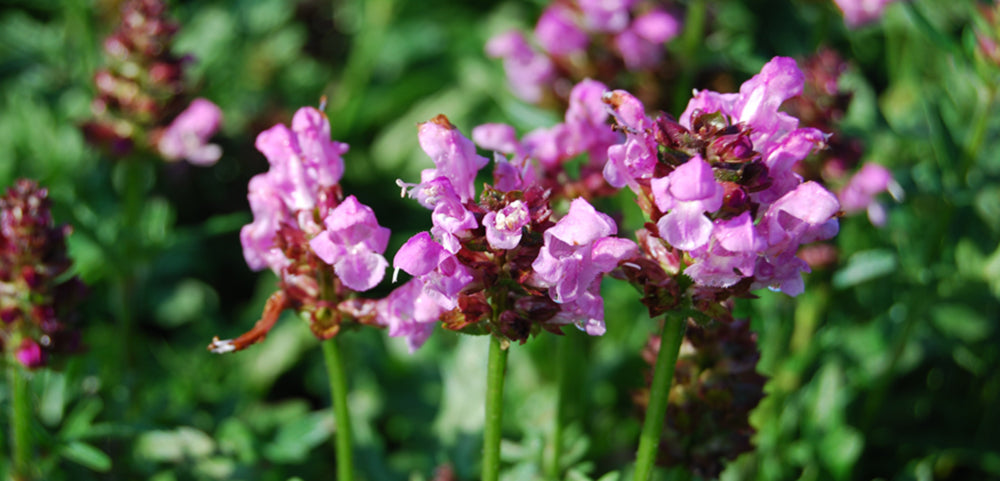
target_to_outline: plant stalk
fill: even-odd
[[[482,472],[481,480],[486,481],[497,481],[499,476],[500,462],[500,450],[502,427],[503,391],[508,350],[502,346],[501,341],[495,336],[491,336],[488,361],[487,387]]]
[[[641,430],[633,481],[648,481],[654,465],[665,418],[668,399],[679,351],[685,328],[686,316],[675,313],[668,313],[665,317],[661,335],[660,349],[655,363],[649,401],[643,426]]]
[[[12,481],[26,481],[32,479],[31,472],[33,449],[31,431],[31,405],[28,381],[24,374],[24,370],[11,356],[7,356],[8,372],[11,397],[10,419],[12,459]]]
[[[351,421],[348,406],[347,395],[348,391],[346,377],[336,336],[321,343],[328,372],[334,413],[336,436],[337,474],[338,481],[353,481],[353,459]]]

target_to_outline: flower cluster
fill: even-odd
[[[510,156],[510,159],[497,159],[503,166],[496,186],[502,190],[519,189],[522,184],[536,184],[551,191],[553,196],[567,199],[595,197],[609,195],[617,190],[609,187],[602,177],[609,147],[621,141],[621,137],[608,123],[609,113],[601,98],[608,88],[603,84],[590,79],[585,79],[572,88],[564,122],[549,128],[539,128],[527,134],[519,141],[513,127],[505,124],[484,124],[473,129],[472,138],[479,147]],[[586,156],[586,162],[579,168],[579,175],[572,177],[566,170],[567,163],[582,155]]]
[[[547,95],[554,94],[561,97],[573,82],[588,76],[611,80],[623,69],[631,71],[653,70],[660,62],[664,53],[664,44],[679,34],[682,24],[672,13],[653,2],[632,0],[615,2],[606,2],[591,0],[555,1],[547,7],[536,24],[534,36],[540,50],[533,47],[521,32],[512,30],[492,38],[486,46],[487,55],[502,59],[512,91],[523,100],[538,103]]]
[[[196,165],[212,165],[220,158],[221,152],[218,146],[207,144],[208,139],[217,131],[221,120],[221,110],[206,99],[197,99],[183,112],[186,89],[184,71],[188,58],[180,58],[171,52],[171,45],[178,26],[166,17],[166,4],[161,0],[130,0],[122,6],[120,27],[103,42],[108,66],[94,74],[97,94],[91,105],[93,119],[84,124],[83,129],[89,140],[108,149],[113,155],[124,156],[135,148],[152,149],[170,161],[185,159]]]
[[[13,353],[15,359],[26,367],[35,368],[45,365],[51,353],[69,353],[80,349],[80,334],[73,326],[75,320],[74,307],[85,289],[81,281],[74,276],[68,278],[64,275],[71,266],[71,261],[66,254],[65,238],[71,231],[69,226],[55,226],[51,216],[47,190],[38,186],[34,181],[21,179],[0,198],[0,321],[0,348]]]
[[[750,329],[747,321],[730,319],[726,322],[713,322],[703,325],[689,320],[681,346],[667,410],[667,418],[659,446],[658,463],[669,466],[683,465],[703,479],[717,479],[724,467],[724,462],[752,449],[751,440],[754,430],[749,421],[750,413],[764,396],[765,377],[755,371],[760,356],[756,336]],[[643,353],[643,358],[652,366],[660,349],[660,337],[652,337]],[[644,409],[648,402],[648,390],[643,390],[635,396],[637,404]]]
[[[804,290],[800,273],[810,268],[796,256],[799,245],[832,237],[838,230],[837,214],[840,208],[837,198],[817,182],[803,182],[793,167],[815,149],[825,146],[826,134],[814,128],[799,128],[797,119],[778,110],[784,101],[803,92],[803,75],[792,59],[777,57],[766,64],[760,73],[743,84],[737,94],[697,91],[678,121],[663,113],[650,119],[639,101],[626,91],[612,91],[605,96],[619,126],[628,134],[625,143],[611,147],[604,173],[611,186],[630,186],[650,221],[639,242],[648,257],[656,261],[666,275],[653,275],[646,269],[633,269],[630,274],[633,280],[667,279],[681,271],[699,288],[727,289],[731,294],[767,286],[795,296]],[[672,298],[672,293],[645,293],[653,298]],[[676,289],[663,280],[664,289]]]
[[[256,147],[268,158],[269,170],[252,178],[249,185],[248,199],[254,216],[253,222],[243,227],[240,234],[245,260],[253,270],[269,268],[280,278],[280,289],[269,302],[261,321],[254,330],[235,340],[213,341],[209,348],[217,353],[238,350],[262,339],[283,309],[292,307],[307,318],[314,334],[323,340],[337,335],[345,315],[353,317],[351,297],[352,293],[371,289],[383,279],[388,263],[382,255],[388,244],[389,230],[379,225],[371,208],[362,204],[352,195],[344,199],[339,183],[344,171],[343,155],[348,151],[348,145],[330,140],[330,124],[325,115],[315,108],[305,107],[295,113],[290,127],[279,124],[261,133],[256,140]]]
[[[422,149],[432,158],[436,167],[423,171],[419,185],[402,184],[407,194],[432,211],[432,230],[415,235],[397,252],[392,265],[414,277],[370,309],[380,324],[388,325],[390,336],[406,336],[412,350],[422,345],[439,319],[447,329],[492,333],[505,339],[522,342],[541,329],[558,332],[561,325],[574,323],[592,335],[604,334],[603,301],[598,291],[601,277],[637,253],[633,242],[613,237],[618,228],[608,216],[596,211],[585,199],[574,199],[566,216],[554,223],[547,190],[521,176],[503,177],[509,163],[497,162],[497,186],[486,186],[476,203],[474,181],[477,173],[489,161],[476,153],[475,146],[442,115],[420,125],[419,138]]]

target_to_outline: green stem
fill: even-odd
[[[640,438],[633,481],[647,481],[650,477],[655,461],[666,413],[668,398],[686,322],[686,316],[675,313],[668,313],[665,318],[661,335],[660,349],[655,363],[649,402]]]
[[[681,73],[677,80],[673,100],[673,111],[682,112],[690,98],[695,78],[698,51],[704,40],[704,29],[707,7],[705,0],[694,0],[689,4],[684,24],[684,29],[678,42],[677,60],[681,68]]]
[[[488,363],[486,407],[485,416],[483,458],[481,480],[486,481],[495,481],[499,478],[503,390],[508,351],[496,336],[490,336],[490,343]]]
[[[552,440],[552,452],[547,468],[547,475],[549,479],[560,479],[560,471],[562,440],[563,429],[567,412],[567,403],[570,396],[570,378],[569,373],[572,364],[571,360],[573,355],[573,339],[564,336],[554,338],[556,345],[556,373],[557,391],[556,408],[554,418],[554,426]]]
[[[33,449],[31,431],[31,408],[30,393],[27,379],[24,374],[24,369],[10,356],[7,361],[10,388],[12,400],[10,412],[10,419],[12,446],[12,480],[17,481],[23,481],[31,479],[32,453]]]
[[[337,481],[349,481],[353,479],[353,464],[351,423],[347,400],[347,382],[336,336],[321,343],[328,372],[334,412],[336,435],[337,473]]]

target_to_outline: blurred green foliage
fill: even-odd
[[[116,1],[6,2],[0,11],[0,186],[27,175],[51,189],[56,220],[74,225],[70,246],[76,270],[93,288],[84,314],[86,353],[32,378],[41,450],[38,469],[49,479],[252,480],[329,479],[334,471],[328,394],[318,344],[298,319],[286,314],[264,344],[230,356],[211,356],[204,348],[213,335],[232,336],[250,327],[276,283],[272,275],[251,273],[243,262],[237,230],[250,220],[245,183],[267,165],[253,147],[255,134],[326,95],[335,139],[350,143],[344,185],[394,230],[389,255],[410,235],[429,226],[429,217],[415,203],[398,199],[394,179],[416,179],[429,162],[417,145],[415,124],[443,112],[464,132],[483,122],[510,122],[522,132],[557,122],[562,114],[523,104],[508,93],[501,67],[482,53],[485,40],[506,28],[532,26],[544,2],[214,0],[174,3],[172,13],[182,26],[175,50],[194,55],[188,79],[224,110],[223,159],[210,169],[170,163],[132,174],[86,145],[78,127],[89,115],[93,71],[102,63],[100,41],[114,27]],[[1000,478],[1000,154],[999,68],[978,53],[974,28],[983,28],[972,1],[915,0],[891,6],[879,23],[849,32],[832,3],[824,0],[720,0],[710,3],[706,37],[668,47],[683,58],[693,87],[721,73],[735,87],[774,55],[806,56],[822,45],[833,46],[854,64],[843,81],[855,94],[842,128],[865,143],[865,160],[889,166],[907,197],[889,208],[889,224],[877,229],[861,216],[842,219],[837,266],[808,275],[807,292],[795,300],[769,292],[738,307],[758,332],[768,396],[752,415],[757,449],[730,464],[722,479],[947,480]],[[559,339],[543,337],[513,348],[507,381],[503,455],[506,480],[542,479],[556,418],[553,352],[560,341],[574,350],[561,458],[567,480],[615,479],[632,460],[640,421],[630,396],[645,382],[640,350],[655,329],[628,286],[607,282],[608,335],[595,340],[575,332]],[[428,479],[442,465],[450,465],[458,479],[475,479],[479,460],[487,339],[439,332],[415,355],[378,331],[343,332],[349,374],[358,471],[369,480]],[[144,198],[137,225],[127,224],[120,198],[127,182],[143,182]],[[124,293],[109,282],[128,268],[141,288]],[[117,247],[124,235],[141,239],[142,249],[127,259]],[[126,296],[134,311],[132,328],[123,331],[118,309]],[[677,470],[662,470],[658,479],[683,479]],[[0,408],[10,400],[5,386],[1,387]]]

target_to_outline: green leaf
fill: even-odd
[[[60,437],[66,440],[72,440],[82,438],[89,434],[93,421],[102,409],[103,405],[102,401],[98,398],[88,398],[80,402],[71,412],[67,417],[65,422],[60,432]]]
[[[328,410],[315,412],[284,425],[279,431],[273,443],[264,447],[264,455],[273,462],[294,464],[303,462],[308,456],[310,450],[329,439],[334,430],[332,413]]]
[[[935,327],[945,335],[967,343],[971,343],[984,340],[992,333],[992,322],[968,305],[958,304],[938,304],[932,308],[932,317]]]
[[[832,282],[834,287],[842,289],[860,284],[883,276],[895,271],[898,264],[895,252],[885,249],[874,249],[855,253],[848,261],[847,265],[834,274]]]
[[[143,433],[139,438],[135,447],[135,455],[146,460],[161,462],[179,462],[189,459],[203,458],[211,454],[215,449],[215,443],[213,439],[202,431],[189,427],[181,427],[171,431],[164,431],[160,430]]]
[[[106,472],[110,470],[112,466],[112,462],[109,456],[102,451],[91,445],[78,441],[74,441],[64,446],[60,451],[60,455],[76,463],[98,472]]]

